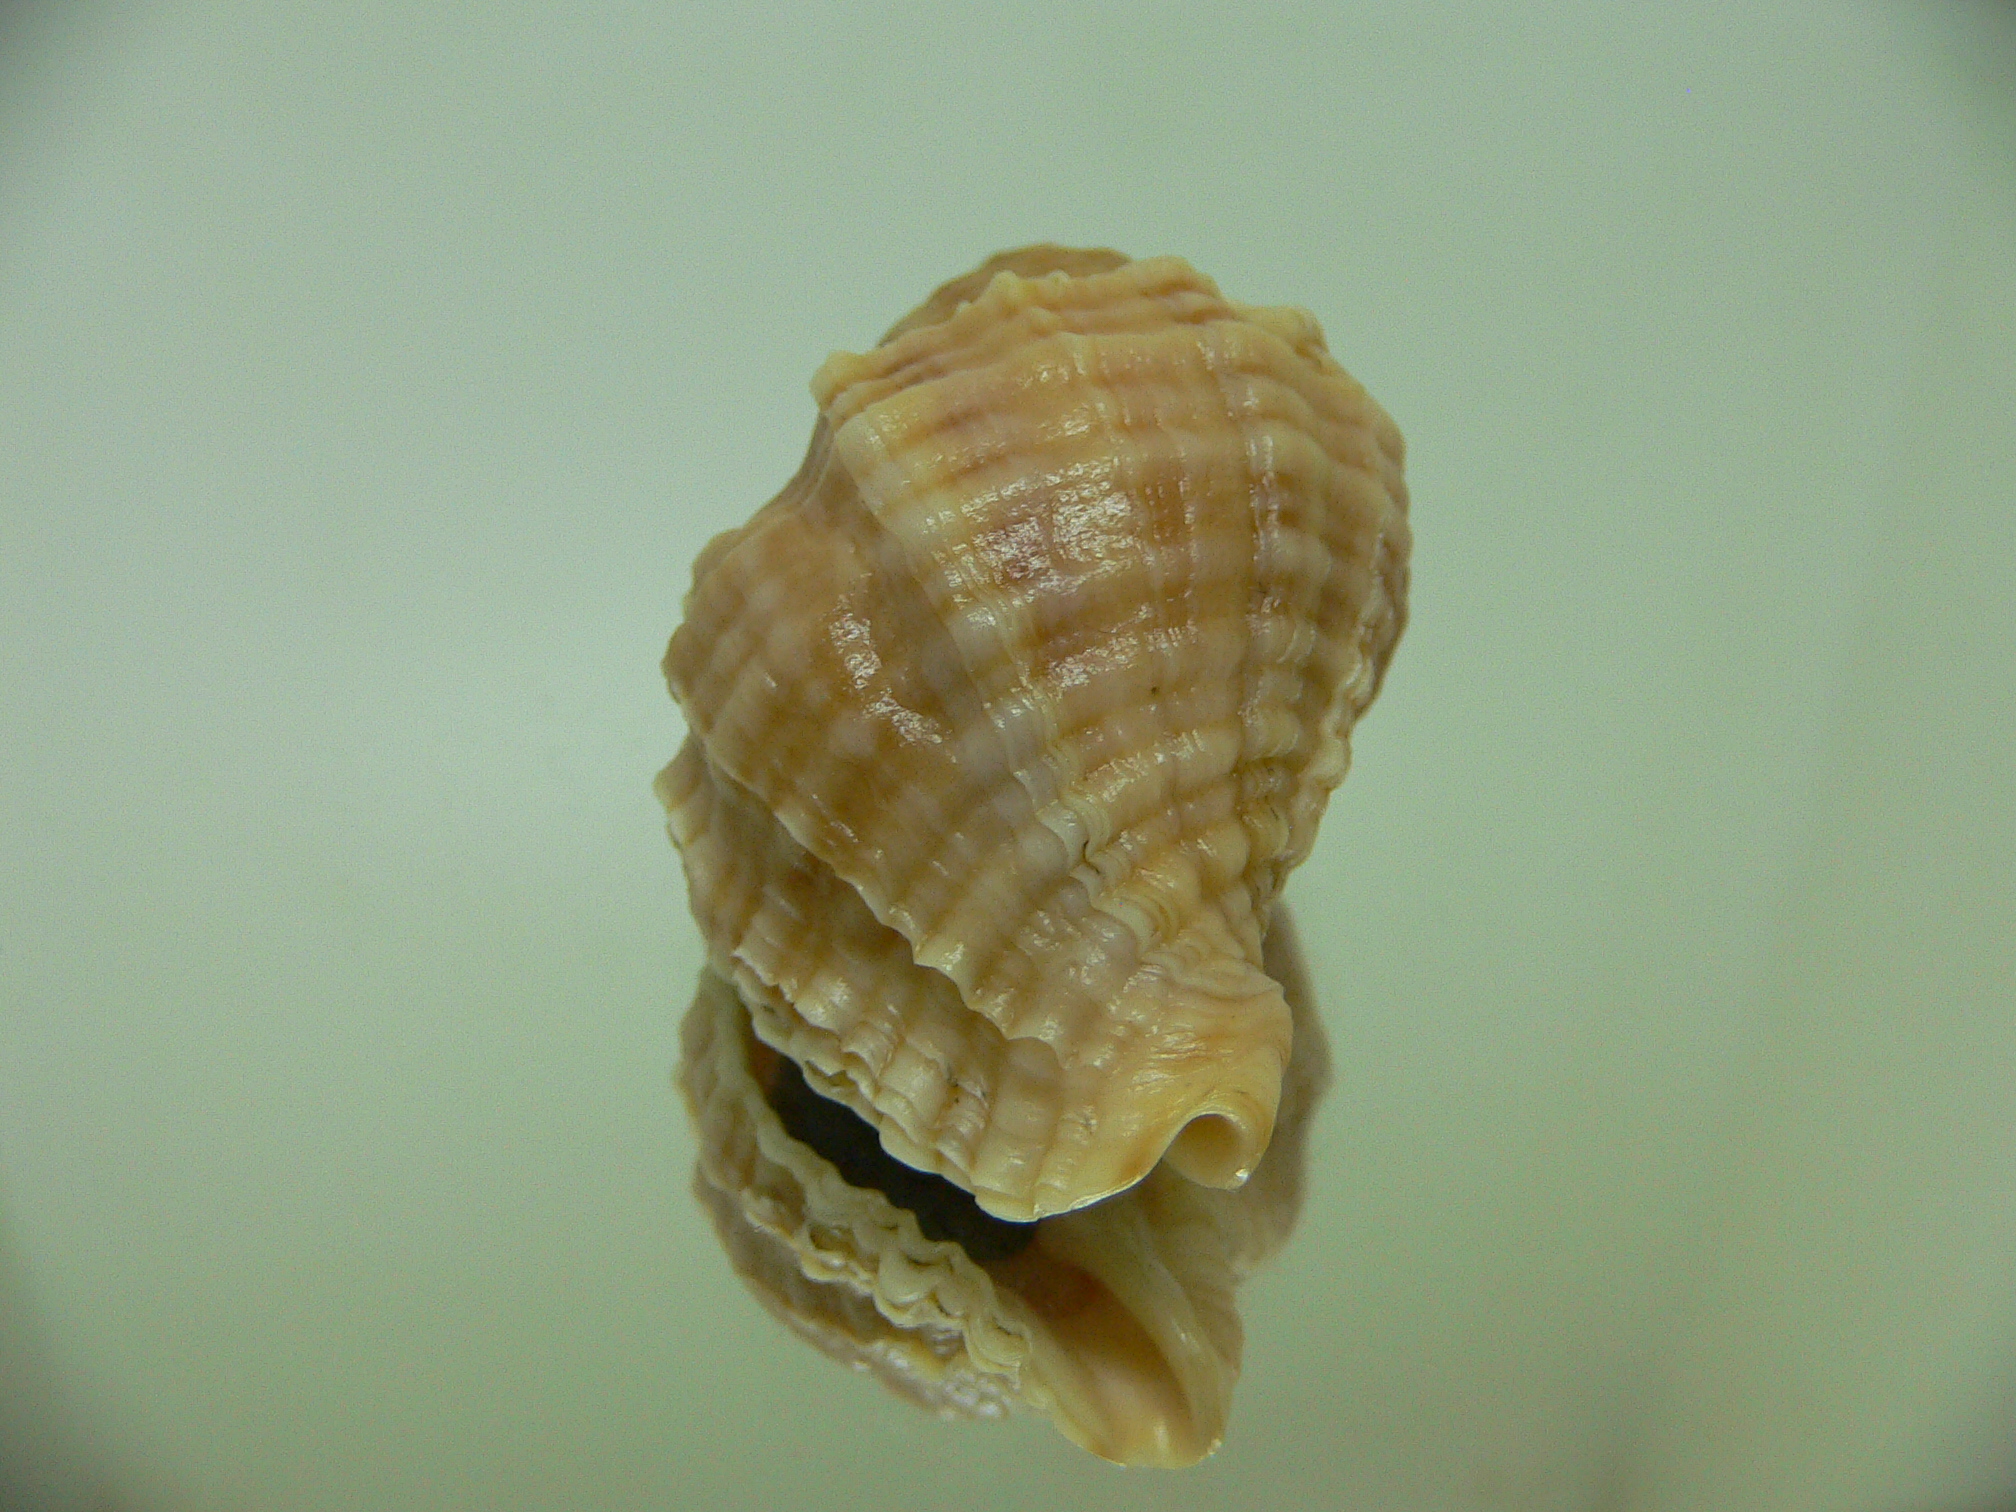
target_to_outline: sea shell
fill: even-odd
[[[790,1063],[757,1040],[735,989],[709,968],[685,1023],[679,1079],[700,1140],[695,1189],[738,1273],[766,1307],[821,1350],[875,1376],[898,1393],[946,1417],[997,1417],[1020,1405],[1046,1415],[1069,1438],[1107,1459],[1133,1465],[1186,1466],[1212,1452],[1224,1434],[1243,1344],[1233,1288],[1284,1239],[1301,1205],[1304,1130],[1328,1077],[1328,1053],[1292,935],[1279,911],[1266,942],[1265,967],[1284,985],[1295,1032],[1272,1145],[1242,1189],[1204,1189],[1163,1166],[1126,1193],[1079,1211],[1021,1226],[990,1219],[959,1188],[888,1163],[901,1204],[858,1169],[874,1134],[844,1109],[825,1103],[829,1118],[854,1123],[853,1150],[831,1159],[791,1132],[792,1122],[822,1144],[847,1146],[846,1130],[808,1131],[785,1115],[807,1096]]]
[[[1408,544],[1400,433],[1331,358],[1307,313],[1232,304],[1182,260],[1038,247],[1002,255],[939,290],[867,355],[835,354],[813,379],[820,415],[802,468],[772,503],[704,549],[664,670],[690,726],[686,744],[658,781],[712,965],[748,1007],[758,1037],[802,1066],[808,1085],[872,1122],[891,1157],[968,1189],[989,1213],[1014,1221],[1064,1213],[1135,1185],[1161,1160],[1208,1186],[1238,1185],[1267,1149],[1291,1041],[1290,1010],[1260,961],[1268,913],[1346,767],[1348,731],[1375,694],[1403,622]]]

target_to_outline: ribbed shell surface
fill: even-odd
[[[1274,1141],[1251,1181],[1236,1193],[1202,1188],[1164,1169],[1112,1200],[1037,1224],[1028,1247],[1010,1258],[977,1263],[955,1242],[926,1238],[913,1215],[874,1190],[850,1186],[831,1162],[789,1134],[762,1092],[747,1012],[730,985],[708,969],[685,1022],[679,1079],[700,1144],[694,1187],[737,1273],[770,1311],[823,1352],[872,1373],[893,1391],[942,1416],[997,1417],[1018,1406],[1044,1413],[1072,1440],[1117,1463],[1175,1466],[1193,1463],[1215,1449],[1225,1431],[1243,1346],[1234,1289],[1283,1242],[1301,1207],[1304,1132],[1328,1078],[1328,1053],[1293,937],[1278,915],[1266,941],[1265,965],[1283,986],[1297,1027]]]
[[[707,546],[664,666],[690,737],[659,783],[713,963],[749,1004],[760,1037],[804,1065],[809,1082],[874,1122],[891,1155],[967,1187],[991,1213],[1020,1221],[1073,1209],[1134,1184],[1164,1156],[1193,1180],[1236,1185],[1266,1149],[1290,1045],[1290,1016],[1259,955],[1269,910],[1345,769],[1349,728],[1374,694],[1403,621],[1408,538],[1400,434],[1326,352],[1316,323],[1301,311],[1235,306],[1183,261],[1037,248],[1003,256],[937,294],[866,355],[835,355],[813,380],[821,415],[801,471],[750,523]]]

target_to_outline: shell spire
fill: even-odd
[[[1078,1208],[1138,1183],[1160,1160],[1209,1187],[1240,1184],[1268,1146],[1291,1042],[1290,1013],[1260,954],[1270,910],[1346,766],[1349,729],[1374,695],[1403,623],[1408,541],[1400,433],[1328,354],[1314,319],[1297,310],[1237,306],[1182,260],[1038,247],[1005,254],[940,289],[867,354],[832,356],[812,381],[821,412],[802,468],[772,503],[704,549],[664,671],[690,725],[687,743],[658,781],[712,964],[749,1007],[757,1036],[801,1065],[809,1085],[867,1118],[891,1156],[967,1188],[990,1214],[1020,1222]]]

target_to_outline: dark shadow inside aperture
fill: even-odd
[[[1009,1222],[984,1212],[972,1195],[938,1175],[920,1172],[897,1161],[884,1150],[874,1129],[852,1110],[811,1090],[796,1063],[781,1055],[765,1096],[788,1133],[830,1162],[851,1186],[879,1191],[893,1203],[913,1213],[925,1238],[958,1243],[979,1264],[1004,1259],[1021,1252],[1033,1239],[1037,1224]]]

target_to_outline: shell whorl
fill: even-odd
[[[689,722],[688,742],[658,781],[712,964],[749,1006],[758,1036],[802,1065],[809,1083],[868,1118],[892,1156],[968,1188],[990,1213],[1020,1221],[1075,1209],[1137,1183],[1160,1159],[1209,1186],[1242,1182],[1268,1145],[1290,1045],[1290,1014],[1260,958],[1269,912],[1346,766],[1349,728],[1373,697],[1403,623],[1408,539],[1400,437],[1389,418],[1329,356],[1314,320],[1300,311],[1237,306],[1181,260],[1033,247],[999,257],[939,290],[867,354],[833,356],[812,381],[821,412],[803,467],[772,503],[704,549],[664,670]]]

